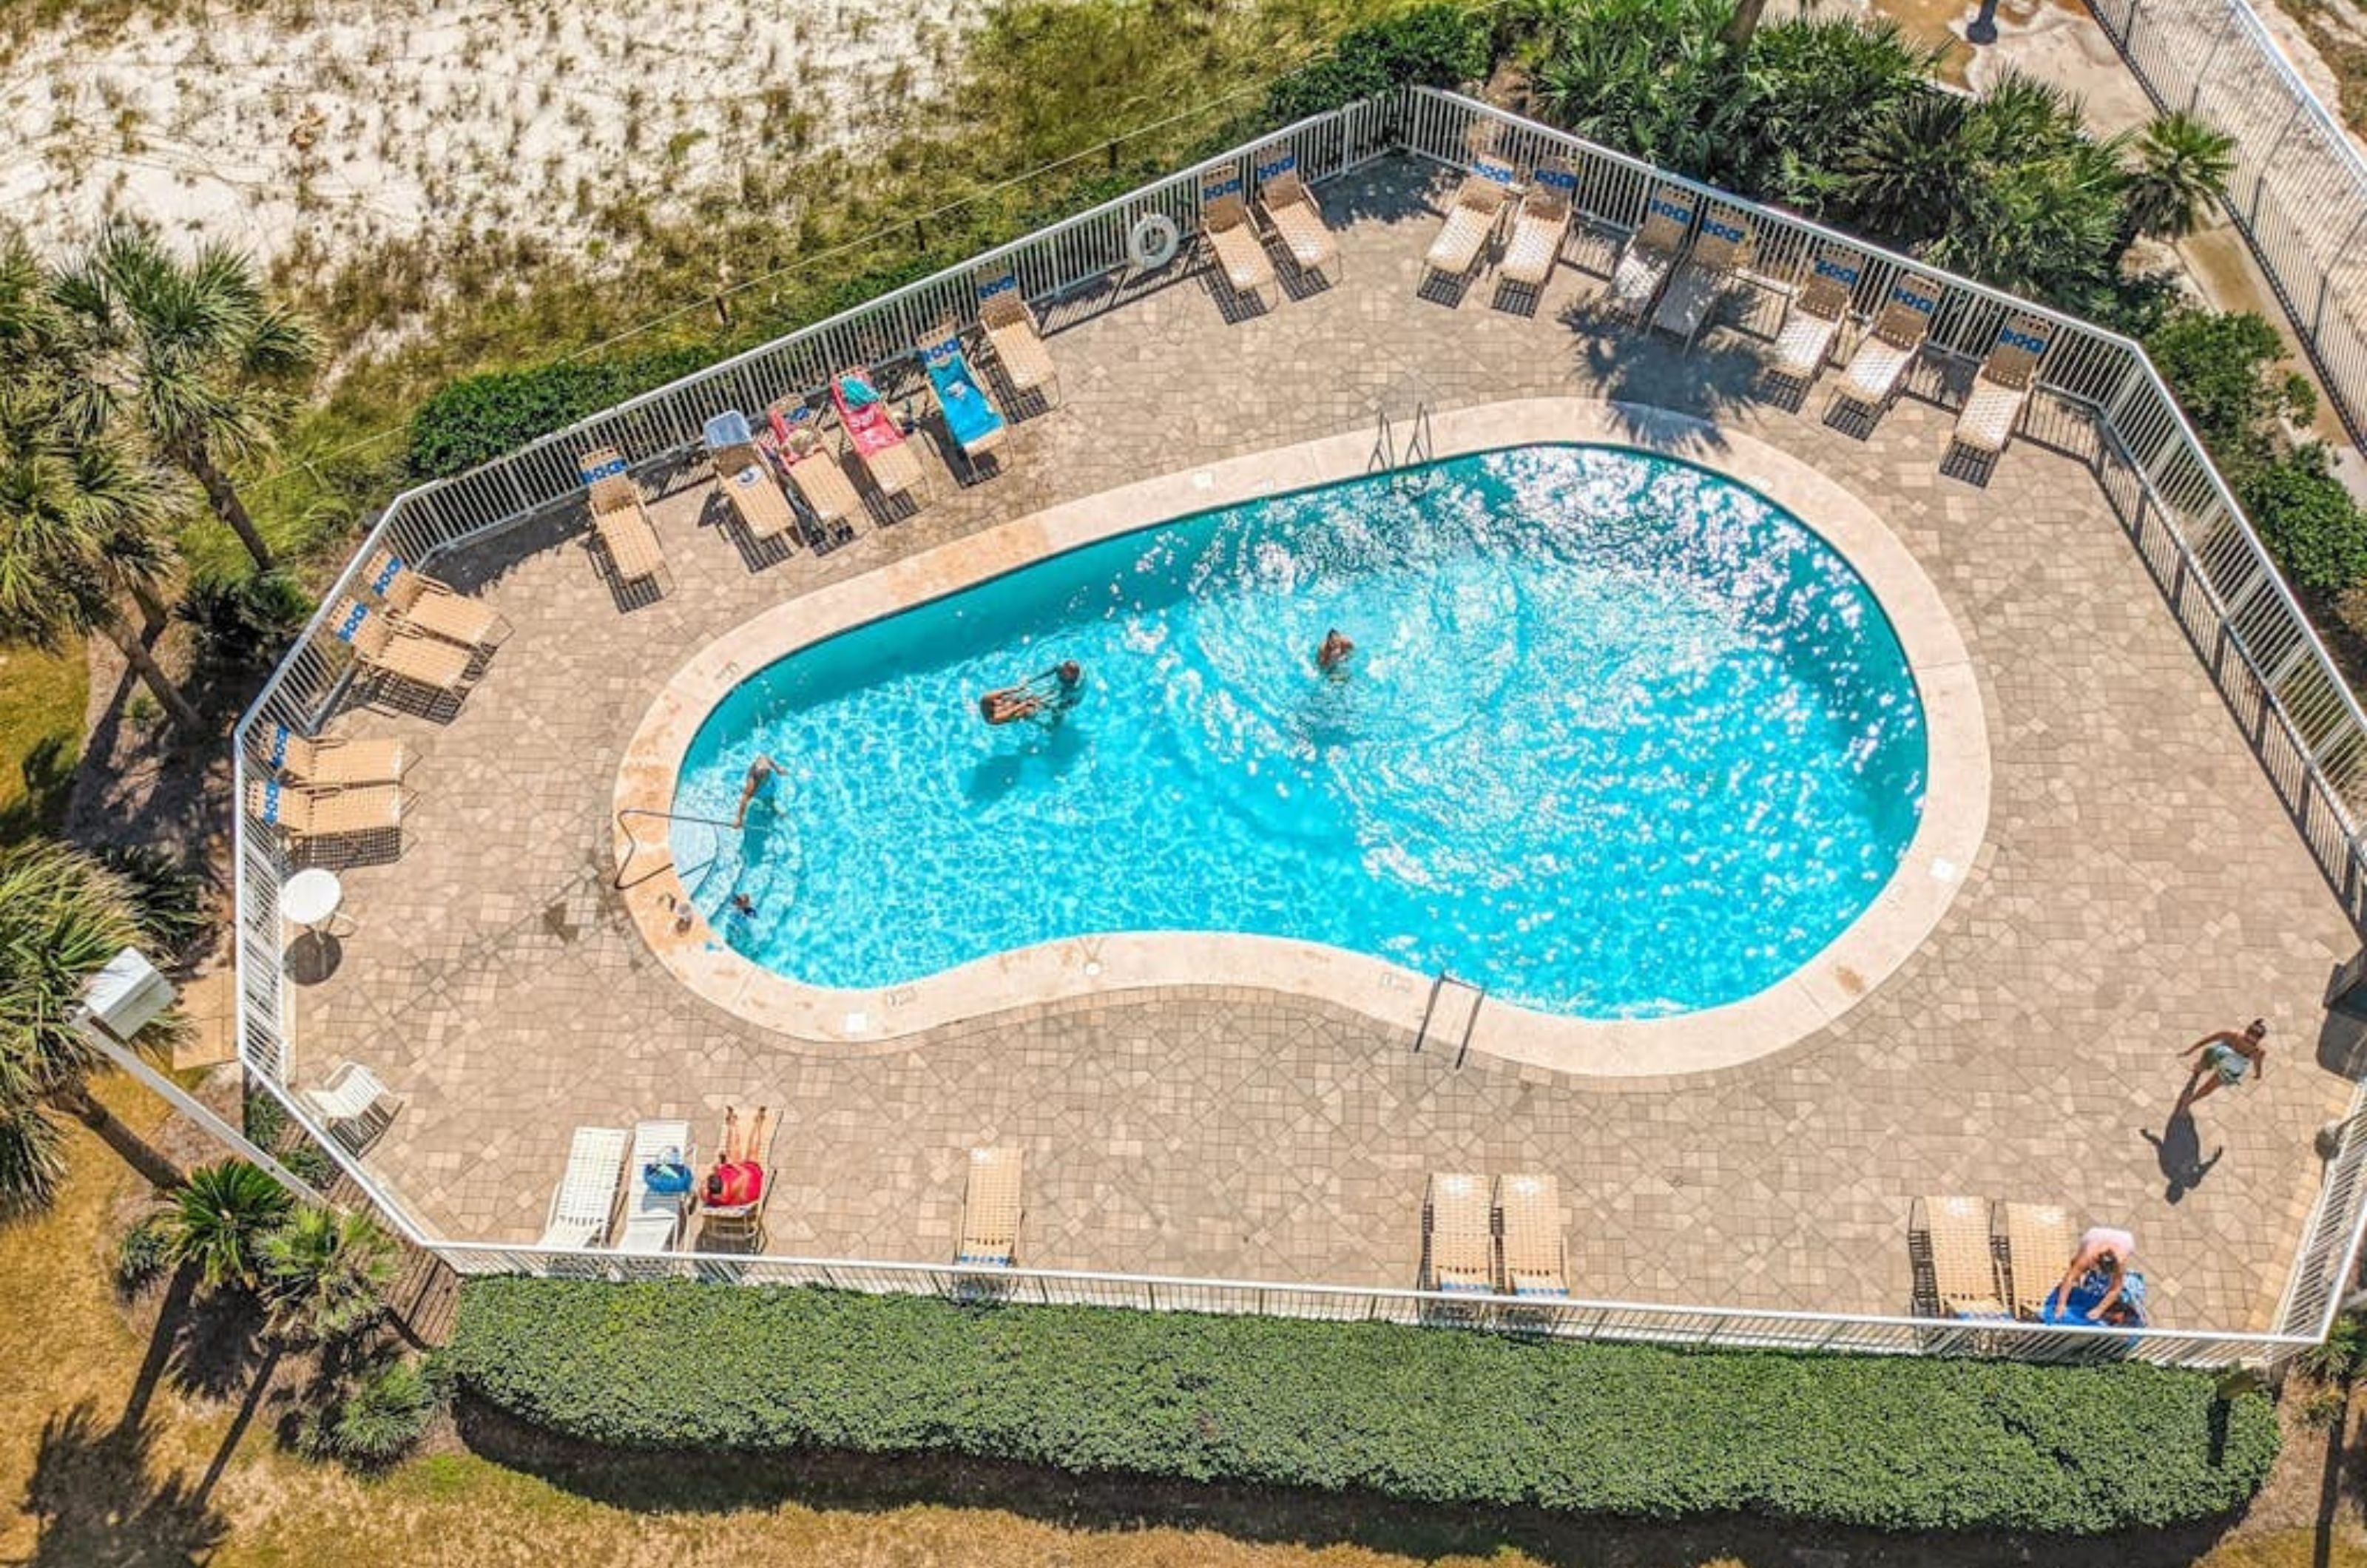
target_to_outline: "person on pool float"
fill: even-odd
[[[987,693],[979,699],[980,716],[989,725],[999,726],[1024,719],[1042,719],[1055,723],[1082,699],[1083,676],[1081,664],[1070,659],[1031,677],[1021,684]]]
[[[2144,1278],[2132,1268],[2135,1241],[2129,1231],[2097,1225],[2086,1231],[2060,1282],[2045,1300],[2041,1316],[2047,1322],[2142,1324]]]
[[[1316,665],[1320,673],[1337,678],[1345,677],[1347,661],[1356,649],[1353,642],[1334,626],[1328,631],[1316,655]]]
[[[749,809],[780,772],[779,765],[767,755],[760,755],[751,765],[746,773],[733,822],[734,829],[744,828]]]
[[[2266,1022],[2256,1017],[2241,1033],[2225,1030],[2207,1036],[2180,1054],[2182,1057],[2201,1054],[2177,1102],[2180,1111],[2223,1087],[2240,1083],[2248,1074],[2257,1081],[2264,1075]]]

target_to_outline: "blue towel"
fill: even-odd
[[[862,409],[877,405],[880,400],[878,394],[864,377],[847,374],[840,378],[841,392],[849,409]]]
[[[958,445],[967,449],[1004,426],[1004,421],[972,377],[957,340],[950,340],[929,350],[924,356],[925,370],[944,413],[947,428]]]

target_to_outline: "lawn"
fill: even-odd
[[[74,769],[80,755],[87,683],[86,663],[82,647],[75,645],[53,654],[28,649],[0,648],[0,846],[15,842],[33,834],[54,830],[62,820]]]

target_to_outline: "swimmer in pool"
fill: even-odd
[[[1319,672],[1334,678],[1345,678],[1347,661],[1354,652],[1355,644],[1337,628],[1329,629],[1316,655],[1315,662]]]
[[[751,806],[765,787],[780,772],[779,765],[767,755],[760,755],[748,769],[733,822],[734,829],[744,828],[747,815]]]
[[[735,913],[744,919],[753,919],[756,912],[756,907],[751,896],[743,892],[734,893],[730,901],[730,907]]]

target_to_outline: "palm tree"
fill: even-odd
[[[150,225],[119,219],[106,227],[78,263],[56,274],[51,288],[77,377],[77,408],[88,431],[119,417],[145,433],[165,457],[197,479],[215,514],[240,538],[259,570],[270,570],[273,557],[221,464],[267,453],[288,404],[287,387],[310,368],[319,347],[311,328],[292,311],[269,300],[247,259],[221,244],[206,243],[186,264],[174,254]]]
[[[102,428],[80,432],[65,412],[66,396],[51,377],[30,370],[0,378],[0,640],[53,649],[72,631],[107,635],[163,707],[186,729],[202,730],[204,721],[124,616],[119,599],[128,592],[154,618],[163,613],[155,592],[171,566],[164,528],[172,510],[171,493],[161,475],[119,438]]]
[[[177,1180],[180,1174],[153,1151],[126,1147],[133,1141],[87,1091],[85,1078],[98,1058],[69,1022],[85,984],[117,953],[147,936],[132,886],[94,859],[60,843],[40,840],[0,852],[0,1212],[21,1213],[48,1206],[63,1177],[61,1134],[51,1112],[61,1106],[100,1132],[152,1175]]]
[[[1965,186],[1972,178],[1963,142],[1968,112],[1963,99],[1930,91],[1912,95],[1872,126],[1846,163],[1848,205],[1857,220],[1883,236],[1910,244],[1921,243],[1946,230],[1960,209]]]
[[[366,1213],[341,1213],[311,1204],[300,1204],[261,1243],[260,1257],[274,1322],[279,1331],[300,1340],[328,1341],[339,1338],[371,1322],[384,1307],[386,1292],[401,1267],[393,1240]]]
[[[2233,139],[2189,113],[2176,111],[2155,118],[2133,142],[2134,163],[2124,197],[2130,220],[2136,231],[2175,241],[2193,231],[2209,202],[2222,197],[2235,165]]]
[[[255,1287],[264,1268],[266,1240],[289,1215],[293,1199],[263,1168],[243,1160],[228,1159],[190,1171],[167,1220],[176,1262],[195,1266],[209,1289]]]

